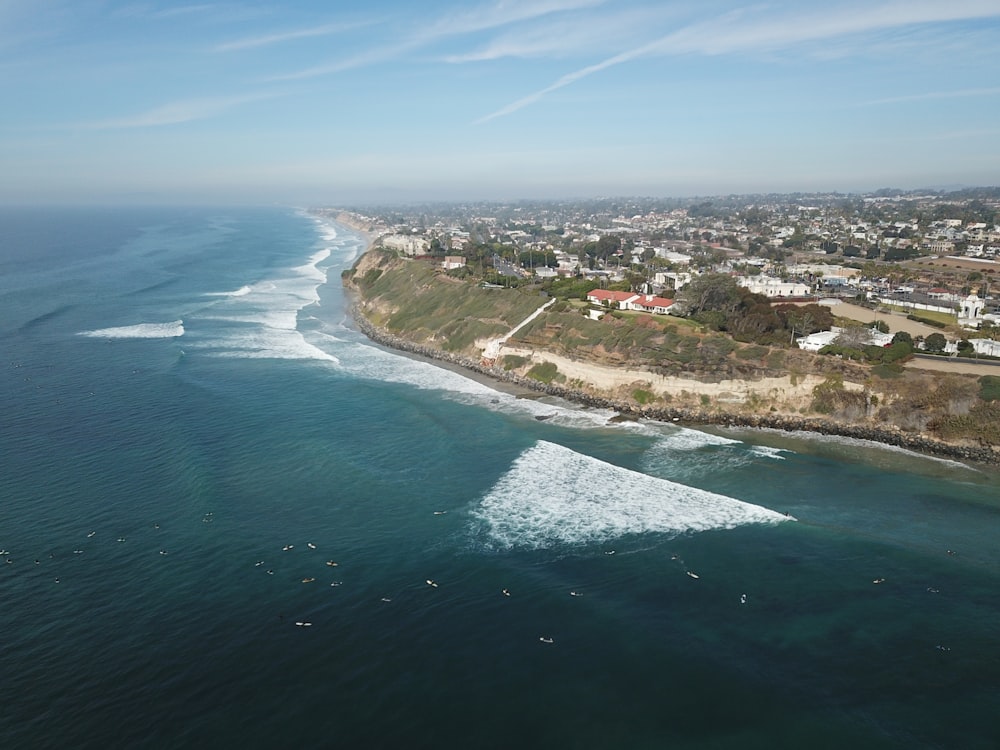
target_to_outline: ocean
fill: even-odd
[[[853,440],[771,431],[698,430],[671,424],[610,421],[615,414],[509,391],[374,345],[353,327],[340,277],[365,248],[349,229],[285,208],[0,208],[0,666],[0,746],[6,748],[351,747],[396,748],[994,748],[1000,746],[1000,484],[996,471]]]

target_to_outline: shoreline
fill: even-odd
[[[495,384],[505,384],[525,391],[562,398],[578,404],[615,411],[626,418],[645,419],[691,426],[714,425],[727,427],[773,429],[791,432],[810,432],[824,435],[846,437],[880,443],[936,456],[991,465],[1000,465],[1000,453],[988,447],[953,444],[923,436],[869,426],[846,424],[823,419],[773,414],[743,414],[670,407],[637,407],[632,404],[554,384],[547,384],[495,367],[488,367],[463,355],[455,354],[412,342],[377,328],[361,314],[356,304],[351,304],[349,311],[357,328],[371,340],[386,347],[479,375]]]

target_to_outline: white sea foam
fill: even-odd
[[[215,297],[240,297],[251,293],[253,287],[245,285],[234,291],[226,292],[208,293],[204,296]]]
[[[228,334],[198,343],[211,356],[226,358],[311,360],[339,364],[339,359],[333,354],[309,342],[301,332],[294,330],[274,329],[263,326],[246,325],[234,327]]]
[[[357,378],[405,384],[422,389],[440,391],[445,398],[493,410],[530,416],[553,425],[580,428],[606,427],[617,412],[604,409],[579,408],[569,404],[520,397],[494,388],[457,372],[429,363],[377,348],[366,343],[354,344],[350,355],[343,357],[345,371]],[[615,425],[623,429],[646,430],[644,426],[634,422]]]
[[[785,460],[786,457],[782,454],[789,452],[791,452],[786,449],[769,446],[759,445],[751,446],[751,452],[760,456],[777,460]]]
[[[222,297],[204,311],[199,318],[229,325],[210,325],[213,335],[193,341],[192,346],[200,349],[210,356],[233,358],[314,360],[336,364],[340,361],[335,355],[310,342],[297,327],[300,310],[320,302],[319,288],[327,279],[327,272],[318,265],[331,256],[331,250],[325,247],[314,252],[304,264],[276,272],[274,276],[232,293],[217,296]]]
[[[327,279],[327,272],[318,268],[318,264],[330,257],[331,253],[330,248],[325,248],[313,254],[307,263],[291,269],[304,277],[323,284]]]
[[[953,459],[930,455],[899,446],[884,443],[845,436],[831,435],[807,431],[791,431],[772,428],[753,428],[752,431],[775,434],[789,439],[814,441],[818,443],[836,444],[850,448],[856,449],[868,460],[876,460],[875,451],[890,454],[896,454],[921,460],[943,464],[972,471],[979,471],[974,467]]]
[[[676,428],[676,431],[667,432],[648,449],[643,458],[643,469],[657,476],[684,480],[733,470],[763,459],[762,455],[755,453],[750,447],[739,441],[687,428]]]
[[[663,435],[663,445],[671,450],[682,451],[694,451],[709,446],[739,445],[741,441],[697,430],[681,427],[675,429]]]
[[[182,319],[165,323],[142,323],[130,326],[114,327],[81,332],[78,334],[87,337],[113,339],[153,339],[174,338],[183,336],[185,332]]]
[[[472,513],[491,546],[507,549],[518,547],[540,549],[556,546],[604,543],[628,535],[653,533],[673,536],[690,532],[732,528],[748,524],[771,524],[789,520],[783,514],[738,500],[619,467],[543,440],[519,456]]]

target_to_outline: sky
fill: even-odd
[[[326,1],[0,0],[0,203],[273,203],[303,205],[640,196],[678,197],[761,192],[848,192],[878,189],[1000,185],[1000,0],[472,0]]]

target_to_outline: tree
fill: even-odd
[[[785,303],[774,306],[775,313],[780,316],[784,326],[795,334],[805,335],[831,329],[834,323],[834,317],[829,307],[815,304],[800,306]]]
[[[834,342],[838,346],[854,349],[859,349],[868,344],[870,338],[869,329],[865,326],[861,324],[855,324],[847,327],[838,335]]]
[[[683,288],[678,300],[681,305],[681,309],[687,316],[693,316],[707,310],[723,312],[727,316],[739,306],[741,298],[738,285],[734,279],[728,275],[717,273],[708,273],[696,277]]]
[[[892,340],[892,344],[896,344],[901,342],[908,344],[912,349],[914,342],[912,336],[908,332],[904,331],[897,331],[893,336]]]
[[[934,353],[940,353],[944,351],[947,341],[943,334],[935,332],[927,336],[924,343],[924,347],[926,351]]]

